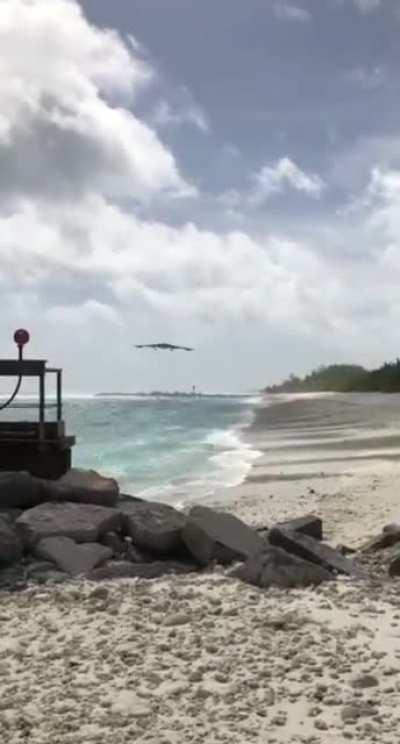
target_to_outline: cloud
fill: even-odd
[[[382,4],[381,0],[354,0],[354,3],[357,9],[363,14],[367,14],[375,11],[380,8]]]
[[[210,129],[208,121],[204,113],[200,108],[193,104],[181,109],[173,109],[167,101],[161,100],[157,104],[152,117],[152,122],[157,126],[180,126],[185,124],[189,124],[195,127],[204,133],[208,133]]]
[[[323,180],[316,174],[308,174],[303,171],[288,157],[284,157],[279,160],[272,166],[266,166],[255,176],[256,186],[250,200],[255,204],[260,204],[273,195],[282,193],[289,188],[302,192],[309,196],[316,198],[320,197],[325,187]]]
[[[346,76],[346,80],[351,83],[362,89],[369,91],[376,89],[381,89],[390,85],[390,82],[386,73],[382,66],[378,65],[371,68],[357,67],[350,71]]]
[[[116,32],[98,29],[88,23],[77,4],[71,0],[12,0],[0,0],[0,46],[2,50],[0,85],[0,194],[9,200],[22,194],[44,195],[48,198],[87,193],[96,182],[96,190],[113,197],[144,201],[163,193],[178,195],[193,193],[193,189],[180,174],[173,155],[161,142],[154,131],[132,113],[136,99],[143,87],[149,85],[155,73],[150,66],[136,55],[132,46],[127,47]]]
[[[327,220],[322,225],[299,226],[295,238],[289,238],[286,226],[253,228],[251,216],[272,197],[292,190],[317,199],[327,186],[319,175],[303,170],[287,156],[260,169],[248,191],[225,194],[226,204],[242,218],[239,229],[218,230],[213,222],[202,228],[186,219],[171,227],[142,206],[190,193],[192,187],[180,171],[174,156],[150,125],[136,114],[140,93],[158,75],[133,41],[128,47],[117,34],[91,25],[73,0],[0,0],[0,191],[0,287],[2,303],[0,318],[0,354],[11,354],[7,340],[16,326],[28,324],[34,334],[30,354],[53,359],[66,369],[69,388],[92,390],[111,383],[121,389],[158,385],[163,374],[171,385],[202,377],[226,386],[232,380],[242,387],[263,364],[270,370],[271,338],[283,349],[295,339],[302,352],[309,342],[331,354],[348,350],[352,359],[364,346],[367,333],[370,359],[396,343],[400,318],[398,287],[400,280],[400,175],[396,166],[377,164],[363,210]],[[198,356],[162,367],[142,356],[131,356],[134,339],[183,341],[201,347]],[[377,151],[368,147],[360,155],[366,168]],[[176,115],[174,106],[167,114]]]
[[[287,2],[284,0],[275,0],[273,7],[273,11],[274,15],[278,20],[288,22],[298,22],[302,23],[312,21],[312,14],[307,10]]]

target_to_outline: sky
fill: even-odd
[[[26,354],[65,368],[65,387],[71,392],[163,390],[253,391],[293,373],[301,374],[323,363],[354,362],[372,366],[397,357],[400,322],[400,0],[94,0],[0,0],[0,292],[0,357],[14,357],[13,331],[20,326],[30,329],[32,340]],[[160,341],[195,346],[194,353],[137,351],[133,345]]]

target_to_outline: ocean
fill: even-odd
[[[92,468],[117,479],[123,492],[149,499],[154,499],[181,506],[211,495],[221,488],[238,484],[243,481],[257,454],[243,438],[243,429],[251,423],[257,399],[250,396],[168,397],[115,397],[70,398],[64,402],[64,416],[68,432],[77,436],[77,443],[73,451],[73,463],[75,467]]]

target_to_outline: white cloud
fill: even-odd
[[[275,0],[273,7],[273,11],[274,15],[278,20],[290,22],[298,22],[302,23],[312,21],[312,14],[307,10],[301,7],[292,4],[284,0]]]
[[[204,113],[200,108],[193,104],[181,109],[173,109],[167,101],[163,100],[158,103],[152,116],[152,120],[156,126],[180,126],[184,124],[189,124],[195,127],[205,133],[209,133],[209,123]]]
[[[266,166],[255,176],[256,186],[250,200],[256,204],[261,203],[273,195],[281,193],[290,188],[316,198],[320,197],[325,187],[323,180],[316,174],[309,174],[303,171],[288,157],[284,157],[271,166]]]
[[[250,231],[245,219],[239,229],[220,233],[214,228],[202,229],[191,223],[171,227],[156,219],[145,221],[127,200],[147,201],[167,192],[170,196],[190,191],[172,155],[153,130],[130,111],[140,91],[157,73],[139,59],[138,45],[125,46],[118,36],[90,25],[74,2],[65,0],[0,0],[0,139],[0,283],[2,303],[0,318],[0,354],[10,354],[7,340],[16,326],[28,324],[33,332],[32,355],[47,356],[66,368],[69,387],[90,389],[113,382],[116,388],[146,386],[159,382],[161,366],[151,368],[147,357],[132,357],[131,344],[136,339],[204,343],[199,355],[168,368],[172,385],[179,378],[196,382],[198,375],[220,376],[221,384],[248,379],[258,365],[269,369],[271,333],[283,347],[289,337],[327,346],[330,354],[347,348],[352,356],[362,349],[367,332],[371,357],[397,341],[400,312],[397,289],[400,282],[400,175],[395,168],[376,168],[362,216],[354,212],[306,235],[299,230],[296,239],[289,239],[284,230]],[[258,172],[252,193],[229,192],[224,203],[237,214],[291,189],[317,199],[326,187],[319,175],[304,171],[286,156]],[[244,344],[254,348],[254,358],[237,351]],[[355,235],[360,245],[355,253]]]
[[[22,190],[36,195],[41,192],[53,197],[65,192],[75,194],[91,189],[94,182],[98,191],[113,196],[144,200],[163,192],[178,194],[190,193],[191,189],[179,173],[174,157],[160,141],[154,131],[136,117],[124,104],[134,105],[135,99],[142,87],[148,84],[154,74],[150,67],[136,56],[115,32],[98,29],[87,22],[78,5],[70,0],[0,0],[0,190],[9,197]]]

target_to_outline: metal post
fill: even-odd
[[[45,438],[45,376],[43,372],[39,378],[39,383],[40,387],[39,390],[39,439],[42,443]]]
[[[57,422],[60,423],[62,419],[62,370],[60,369],[61,370],[57,370]]]

